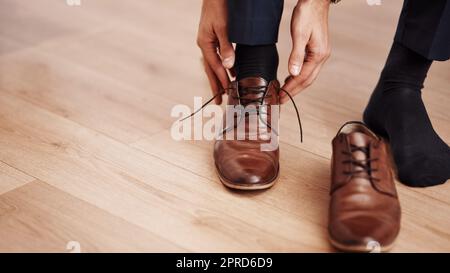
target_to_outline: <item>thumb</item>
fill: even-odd
[[[235,58],[235,54],[234,49],[232,45],[229,41],[227,32],[226,28],[218,32],[217,35],[219,42],[219,46],[220,54],[222,59],[222,63],[225,68],[230,69],[234,66]]]
[[[304,61],[307,41],[306,39],[302,39],[298,40],[295,37],[293,40],[293,48],[289,58],[288,67],[289,73],[293,76],[298,76],[301,72]]]

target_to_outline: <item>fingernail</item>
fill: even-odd
[[[234,62],[234,58],[232,57],[227,57],[229,58],[225,58],[222,63],[224,67],[228,68],[229,69],[233,67]]]
[[[295,76],[299,75],[300,71],[300,66],[296,65],[291,65],[291,67],[290,71],[293,76]]]

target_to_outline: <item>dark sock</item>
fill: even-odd
[[[399,180],[406,185],[420,187],[430,186],[444,183],[450,176],[450,148],[437,134],[434,130],[421,97],[421,90],[429,68],[432,62],[398,43],[394,43],[392,47],[378,83],[364,112],[364,122],[377,133],[389,139],[392,151],[397,167]]]
[[[235,53],[236,55],[235,67],[237,80],[249,77],[260,77],[264,78],[268,82],[272,80],[276,79],[279,60],[277,49],[275,44],[267,45],[252,46],[237,44]]]

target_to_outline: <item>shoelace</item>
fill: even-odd
[[[267,90],[267,86],[258,86],[254,87],[244,87],[239,90],[243,92],[241,97],[240,92],[237,92],[238,96],[233,96],[234,99],[238,99],[239,100],[241,105],[246,106],[253,103],[257,103],[261,105],[263,104],[265,98],[269,98],[266,95]],[[250,94],[254,94],[256,95],[262,94],[264,95],[259,98],[255,99],[250,99],[245,96],[249,95]]]
[[[263,105],[264,99],[268,98],[267,94],[267,90],[268,86],[258,86],[254,87],[247,87],[240,89],[242,92],[242,97],[239,91],[237,96],[232,97],[238,99],[241,105],[246,106],[252,103],[258,103],[259,105]],[[298,108],[293,98],[289,93],[289,92],[282,88],[277,88],[277,92],[284,92],[289,98],[293,105],[296,112],[300,133],[300,139],[303,143],[303,132],[302,125]],[[180,122],[192,117],[213,101],[215,99],[219,96],[225,94],[227,90],[231,90],[234,88],[225,88],[216,94],[206,102],[198,109],[191,114],[179,120]],[[250,99],[245,96],[249,94],[265,94],[259,98],[255,99]],[[266,123],[262,120],[263,122],[273,130],[270,125]],[[257,110],[257,115],[261,114]]]
[[[370,146],[366,147],[367,146],[358,146],[351,144],[350,147],[350,151],[342,151],[342,153],[350,157],[350,159],[341,161],[344,164],[351,164],[351,171],[344,171],[343,173],[346,175],[350,175],[351,177],[364,178],[368,179],[372,181],[378,181],[379,179],[372,177],[372,173],[379,170],[371,167],[371,162],[379,160],[376,158],[370,158]],[[366,158],[362,160],[355,159],[352,154],[358,151],[365,153]],[[360,169],[356,170],[355,167],[360,167]],[[358,175],[362,173],[364,175]]]

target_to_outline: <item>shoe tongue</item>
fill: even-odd
[[[369,145],[371,141],[371,140],[370,136],[360,132],[354,132],[347,134],[348,143],[360,147],[365,147]]]
[[[354,132],[347,134],[347,139],[348,143],[358,147],[368,147],[371,142],[371,137],[363,133],[359,132]],[[356,151],[354,152],[353,153],[353,158],[357,160],[363,160],[367,159],[367,157],[365,153],[361,151]],[[358,170],[361,167],[357,167]]]

